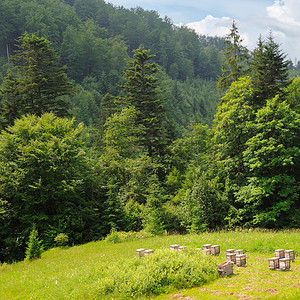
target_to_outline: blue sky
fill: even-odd
[[[260,35],[266,37],[271,29],[277,43],[281,44],[281,48],[293,62],[295,59],[300,60],[300,0],[172,0],[108,0],[107,2],[127,8],[133,8],[139,6],[145,9],[157,11],[162,17],[167,16],[172,20],[174,24],[183,25],[193,28],[197,33],[213,36],[225,36],[229,31],[234,18],[236,21],[241,35],[244,39],[244,44],[251,49],[255,47],[257,40]]]

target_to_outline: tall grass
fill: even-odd
[[[279,248],[295,250],[296,256],[296,261],[293,265],[292,281],[300,279],[300,272],[295,269],[298,265],[297,258],[300,252],[300,230],[282,231],[270,231],[254,230],[252,231],[218,232],[204,233],[197,235],[178,235],[149,237],[115,244],[104,241],[95,242],[69,248],[55,248],[43,253],[42,258],[29,262],[21,262],[9,265],[3,264],[0,268],[0,299],[112,299],[154,297],[159,294],[172,291],[182,287],[187,288],[205,283],[204,287],[211,285],[216,277],[216,264],[225,260],[225,250],[231,248],[243,248],[250,259],[248,266],[254,265],[261,269],[262,274],[268,272],[267,263],[267,258],[274,256],[274,250]],[[198,252],[192,250],[207,243],[220,245],[221,253],[219,257],[204,257]],[[139,248],[154,249],[154,255],[140,259],[136,257],[135,250]],[[185,245],[191,250],[183,253],[172,252],[168,250],[171,244]],[[276,272],[269,275],[268,280],[287,275]],[[255,280],[259,284],[261,277],[257,272]],[[265,261],[256,260],[250,261],[256,257]],[[235,279],[241,281],[245,275]],[[249,273],[249,269],[245,268],[245,272]]]

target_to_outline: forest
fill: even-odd
[[[44,250],[55,246],[55,239],[62,234],[68,238],[69,246],[101,239],[113,231],[143,231],[153,234],[198,232],[223,229],[250,228],[300,228],[299,182],[299,133],[300,64],[289,61],[272,35],[258,38],[256,47],[252,52],[243,45],[235,20],[229,33],[225,38],[202,36],[184,26],[176,27],[168,17],[161,18],[157,12],[144,10],[140,7],[130,9],[114,6],[101,0],[0,0],[0,58],[0,261],[12,261],[24,259],[30,234],[36,231]]]

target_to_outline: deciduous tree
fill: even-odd
[[[49,247],[53,245],[55,236],[62,232],[68,235],[72,244],[90,240],[96,235],[101,235],[101,220],[100,213],[103,208],[101,204],[101,192],[96,185],[94,167],[95,163],[87,154],[84,147],[84,138],[82,134],[83,125],[74,126],[74,120],[56,117],[52,112],[39,117],[32,115],[16,120],[15,125],[6,129],[0,136],[0,239],[5,244],[0,248],[0,253],[6,260],[23,259],[25,245],[34,222],[44,243]]]

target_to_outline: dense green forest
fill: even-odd
[[[196,232],[215,229],[240,227],[287,228],[300,227],[299,188],[299,101],[300,95],[299,64],[291,64],[272,37],[259,38],[255,50],[251,52],[242,45],[237,26],[234,21],[230,34],[224,39],[197,35],[192,29],[175,26],[169,18],[162,19],[156,11],[146,11],[139,7],[130,10],[114,6],[101,0],[60,1],[56,0],[0,0],[0,51],[0,261],[23,260],[30,233],[37,233],[44,250],[53,247],[58,236],[64,233],[70,245],[100,239],[113,230],[134,231],[144,230],[153,234],[168,232]]]

